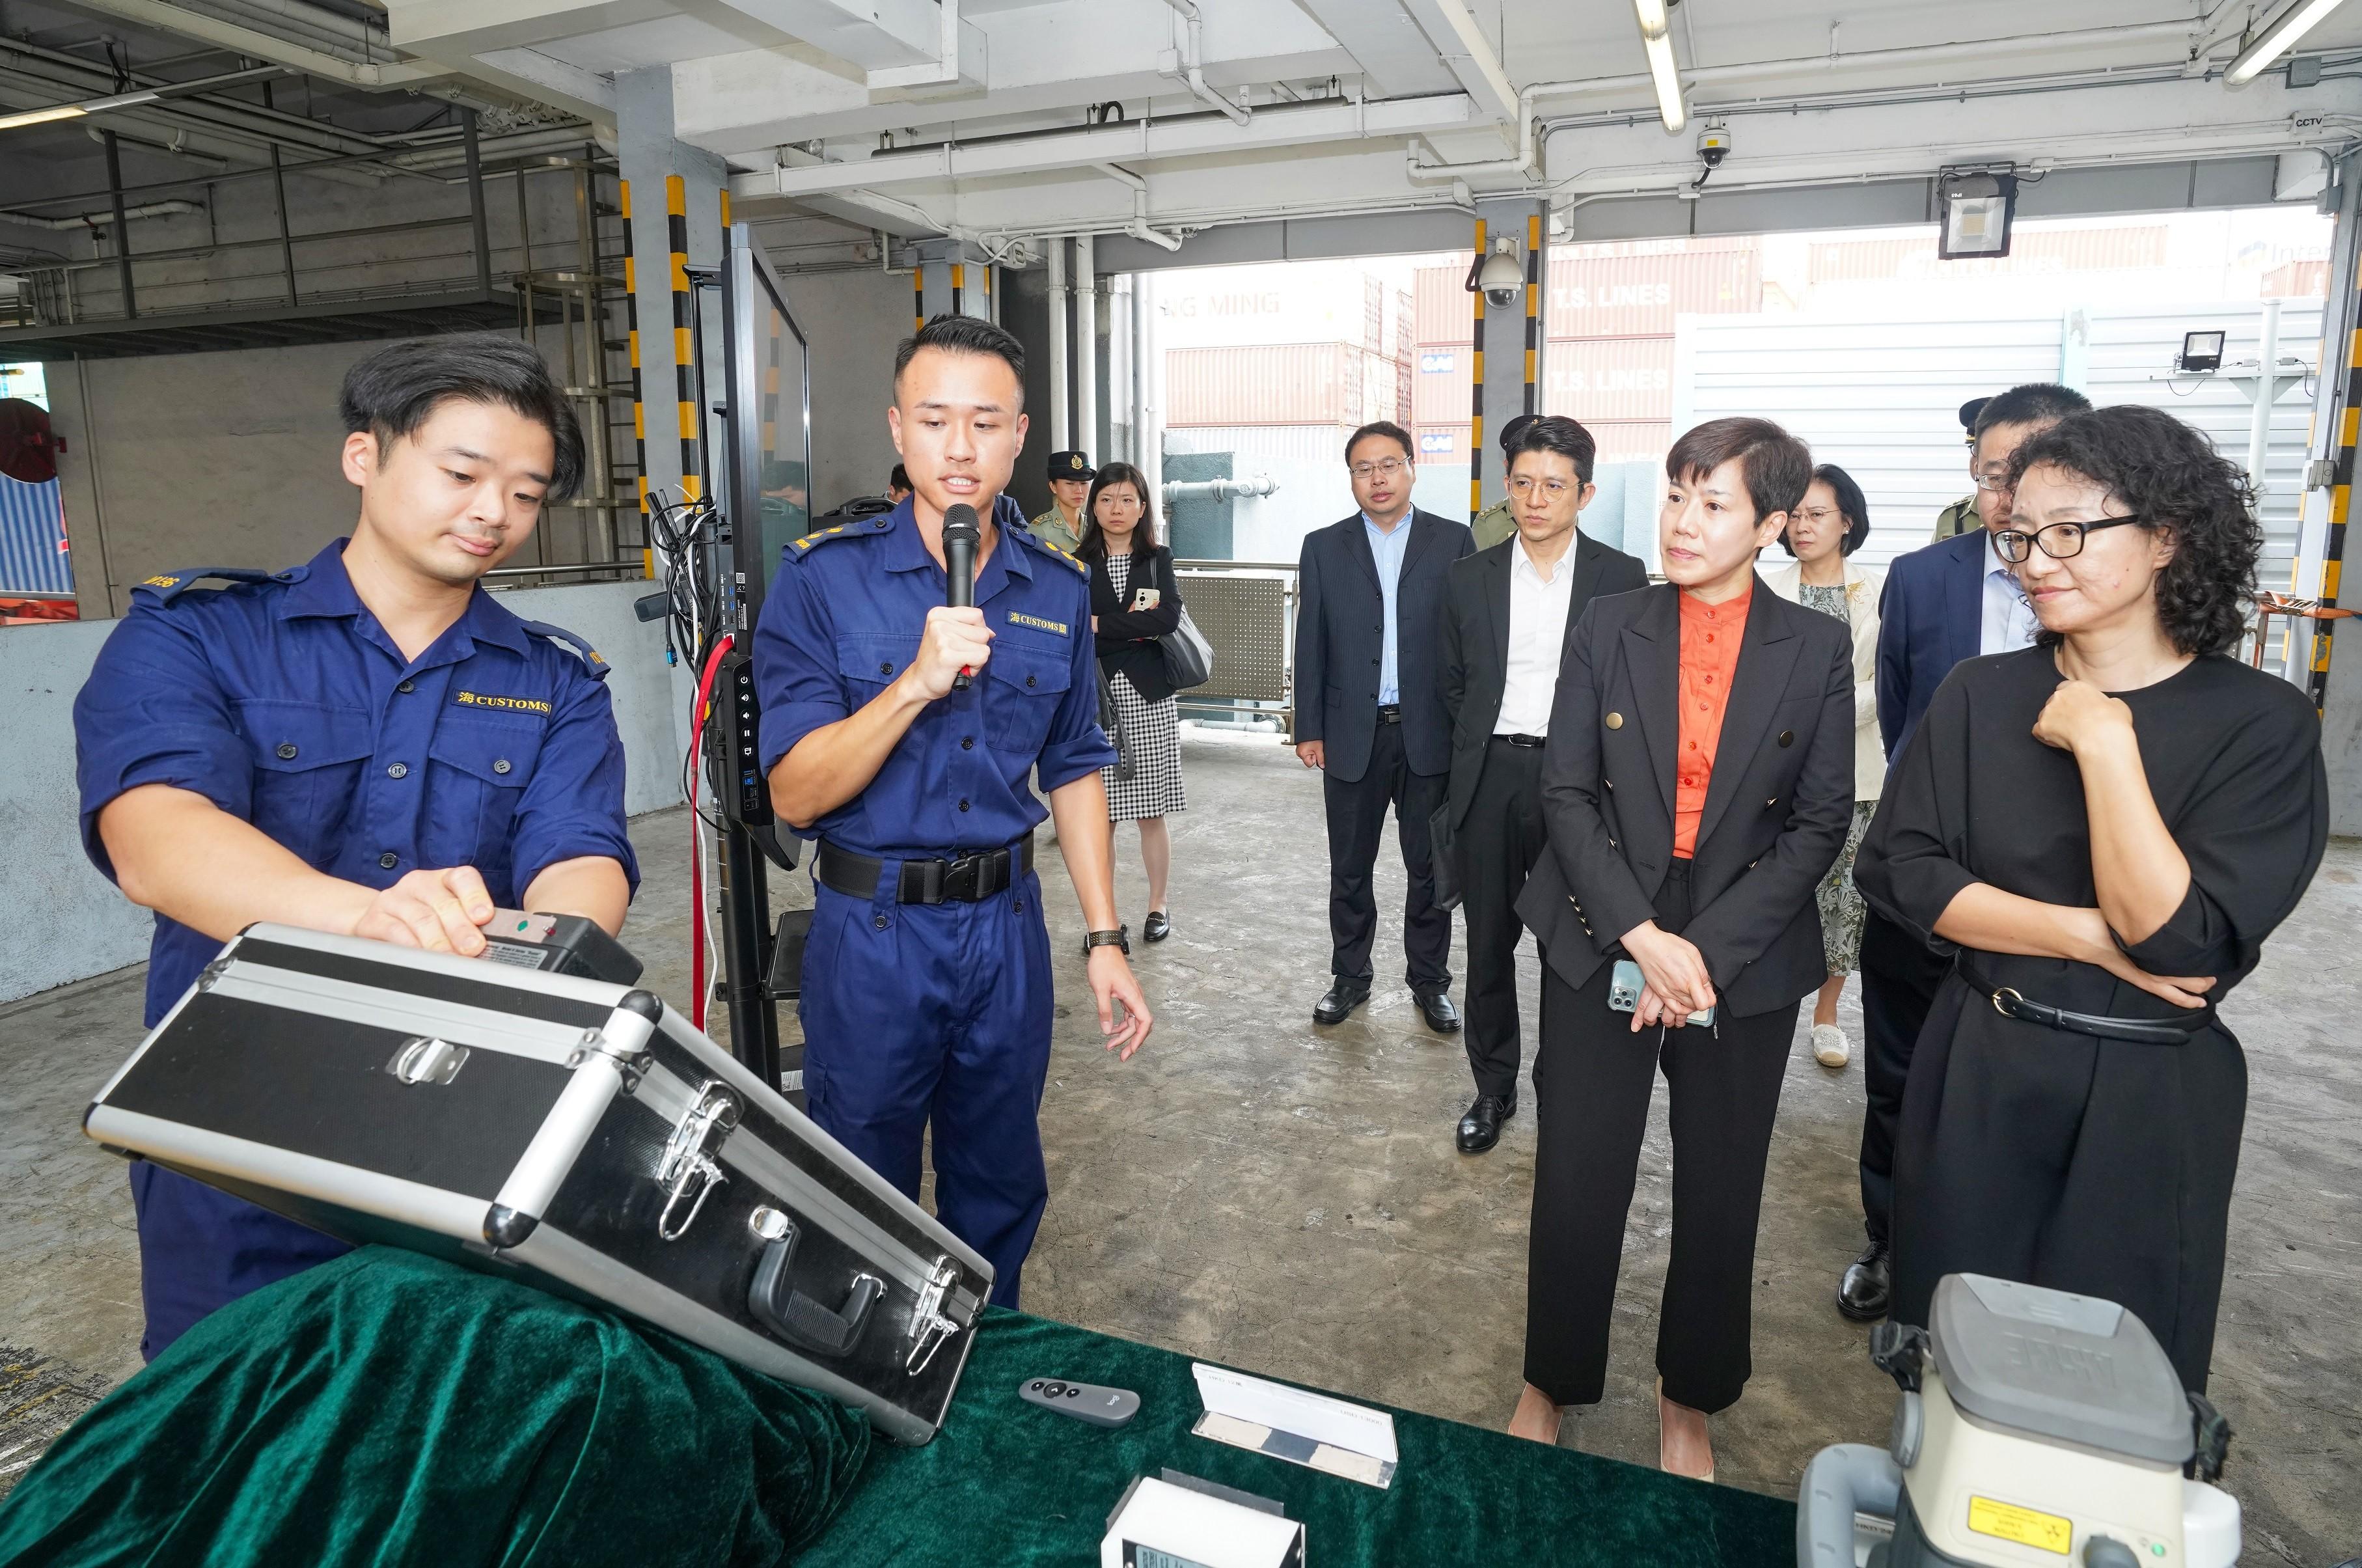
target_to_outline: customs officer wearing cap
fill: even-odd
[[[478,582],[529,540],[545,502],[568,497],[583,469],[577,419],[538,353],[516,339],[482,333],[395,344],[356,364],[342,386],[343,472],[360,490],[358,521],[306,564],[273,573],[216,567],[162,573],[142,580],[74,703],[82,830],[86,853],[134,902],[156,911],[144,1020],[153,1027],[232,935],[263,920],[462,955],[480,954],[496,905],[581,915],[619,931],[638,876],[624,815],[624,758],[599,655],[561,628],[518,618]],[[173,1172],[139,1160],[129,1167],[142,1261],[143,1354],[151,1358],[216,1307],[347,1251],[345,1243]]]
[[[789,546],[755,634],[755,669],[762,704],[760,756],[778,814],[821,844],[812,862],[816,892],[799,1005],[805,1038],[805,1089],[812,1120],[911,1198],[920,1196],[922,1139],[931,1132],[938,1216],[995,1266],[994,1302],[1012,1306],[1048,1192],[1037,1117],[1051,1051],[1054,965],[1034,865],[1034,834],[1048,810],[1088,930],[1082,956],[1106,1046],[1129,1058],[1152,1028],[1116,915],[1102,768],[1117,758],[1101,726],[1086,569],[1028,531],[1002,494],[1024,436],[1021,347],[991,323],[949,315],[931,321],[898,352],[889,428],[915,492],[889,513],[806,536]],[[972,607],[946,608],[944,513],[965,503],[980,521]]]
[[[1518,531],[1505,488],[1504,498],[1480,513],[1470,525],[1476,549],[1481,551],[1505,542]],[[1503,428],[1499,443],[1506,464],[1520,438],[1540,417],[1534,414],[1521,414],[1509,420]]]
[[[1084,527],[1084,511],[1096,472],[1084,451],[1073,450],[1051,453],[1045,471],[1054,504],[1025,525],[1040,541],[1070,554],[1077,550]]]

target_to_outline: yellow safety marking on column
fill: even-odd
[[[684,476],[681,481],[681,488],[684,499],[691,501],[699,499],[701,495],[701,481],[699,476],[692,474]]]
[[[671,252],[669,259],[669,279],[671,293],[685,294],[690,292],[690,286],[686,271],[687,257],[685,252]]]
[[[2342,572],[2342,561],[2331,558],[2323,564],[2323,597],[2334,601],[2338,596]]]
[[[674,354],[677,366],[690,366],[692,362],[690,329],[685,326],[678,326],[673,329]]]
[[[2351,447],[2356,446],[2358,435],[2362,435],[2362,407],[2349,407],[2343,411],[2341,417],[2339,444],[2343,447]]]
[[[1524,355],[1524,379],[1527,384],[1530,385],[1537,380],[1537,353],[1533,348],[1527,348]]]
[[[720,215],[722,226],[725,231],[731,225],[732,219],[730,193],[724,188],[718,192]]]
[[[2344,486],[2334,487],[2332,492],[2330,521],[2333,525],[2344,524],[2346,520],[2350,496],[2350,488]]]
[[[632,215],[629,181],[619,179],[619,199],[620,217],[627,223]]]
[[[685,182],[681,176],[671,175],[666,177],[667,210],[668,215],[686,216]]]
[[[679,435],[685,439],[693,439],[696,435],[696,422],[694,403],[690,401],[682,401],[678,403]]]
[[[644,407],[643,403],[635,402],[634,408],[634,427],[635,439],[644,441],[646,437]]]

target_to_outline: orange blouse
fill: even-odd
[[[1673,854],[1684,859],[1694,855],[1753,588],[1751,580],[1746,591],[1735,599],[1709,606],[1684,593],[1680,599],[1679,708]]]

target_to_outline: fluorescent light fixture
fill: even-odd
[[[0,130],[58,121],[157,101],[165,94],[159,90],[148,89],[72,104],[49,106],[0,116]]]
[[[2289,50],[2329,14],[2337,8],[2344,0],[2296,0],[2279,17],[2243,48],[2225,72],[2225,85],[2234,88],[2244,86]]]
[[[1666,0],[1633,0],[1663,126],[1669,135],[1684,129],[1687,116],[1675,66],[1670,35],[1670,22]]]
[[[0,116],[0,131],[83,116],[87,112],[79,105],[63,105],[25,111]]]
[[[1939,182],[1942,208],[1938,252],[1940,259],[1998,258],[2008,256],[2017,181],[2013,173],[1975,171],[1943,175]]]

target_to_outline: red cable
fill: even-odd
[[[698,845],[697,821],[697,795],[702,781],[701,735],[710,710],[710,695],[719,661],[733,645],[734,634],[725,633],[716,640],[701,675],[693,713],[691,745],[693,761],[690,801],[693,812],[691,845],[692,1025],[701,1032],[705,1026],[708,995],[705,969],[706,947],[704,933],[705,914],[702,873],[703,856]]]

